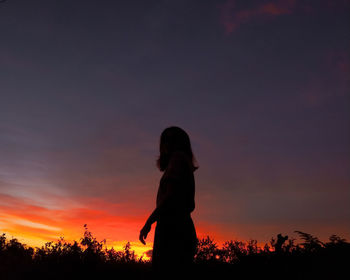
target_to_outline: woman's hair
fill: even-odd
[[[179,127],[175,126],[171,126],[163,130],[160,137],[160,144],[159,148],[160,154],[156,162],[158,167],[161,172],[165,170],[171,157],[172,153],[179,150],[184,152],[188,155],[191,160],[194,171],[200,167],[194,164],[195,158],[193,154],[191,146],[190,139],[188,135],[184,130]]]

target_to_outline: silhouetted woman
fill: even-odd
[[[176,126],[172,126],[165,129],[162,133],[160,139],[160,155],[157,161],[157,165],[160,170],[164,172],[160,180],[155,209],[149,217],[140,232],[140,241],[145,244],[144,240],[149,232],[153,223],[157,222],[155,230],[152,259],[152,266],[155,272],[167,271],[167,274],[189,268],[192,264],[197,244],[197,237],[191,214],[195,207],[195,187],[194,172],[198,167],[193,164],[194,158],[189,137],[187,133],[182,129]]]

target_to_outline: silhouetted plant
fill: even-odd
[[[322,248],[324,244],[316,237],[313,236],[313,235],[299,231],[294,231],[297,233],[298,233],[302,240],[304,240],[304,241],[301,245],[303,246],[305,250],[309,252],[313,252],[318,250]]]
[[[221,258],[220,257],[220,253],[217,244],[214,242],[215,241],[208,236],[204,238],[198,240],[197,249],[195,256],[195,261],[197,262],[212,261],[210,262],[216,261]]]
[[[258,246],[257,245],[257,240],[254,240],[252,239],[248,241],[247,247],[247,251],[248,255],[253,255],[258,254],[259,250]]]
[[[105,246],[106,242],[106,240],[98,241],[97,240],[88,229],[86,223],[84,226],[84,236],[85,237],[81,238],[80,244],[85,248],[83,251],[82,257],[83,263],[87,264],[88,265],[95,265],[105,261],[105,255],[103,251],[103,247]]]
[[[327,243],[325,244],[327,245],[341,245],[346,244],[346,239],[344,239],[336,235],[331,235],[329,239],[331,241]]]
[[[247,256],[248,252],[246,248],[246,244],[243,242],[238,241],[234,241],[230,240],[232,241],[226,241],[223,246],[224,257],[223,260],[229,263],[236,263],[240,261],[243,257]]]
[[[128,241],[124,247],[124,251],[123,254],[122,261],[128,263],[128,262],[131,263],[135,263],[137,260],[135,255],[135,251],[131,251],[130,241],[129,243]]]
[[[279,234],[276,239],[272,238],[270,244],[265,244],[261,249],[255,239],[245,242],[229,240],[224,243],[221,248],[209,236],[199,240],[195,257],[195,263],[205,275],[206,268],[216,271],[235,272],[237,277],[242,276],[249,279],[258,277],[254,271],[264,269],[269,277],[274,275],[278,278],[282,277],[297,278],[301,275],[305,278],[319,278],[323,276],[334,279],[346,270],[348,257],[350,253],[350,244],[344,239],[336,235],[332,235],[327,242],[323,243],[318,238],[304,232],[296,231],[302,240],[302,244],[297,244],[294,239]],[[105,240],[99,241],[95,238],[84,224],[84,234],[80,241],[66,242],[62,236],[55,242],[47,242],[42,246],[34,249],[19,242],[16,238],[8,239],[5,234],[0,235],[0,279],[24,279],[29,272],[47,279],[69,279],[92,278],[96,279],[104,278],[100,275],[113,275],[117,273],[129,276],[134,272],[142,277],[150,271],[150,262],[137,257],[131,246],[130,242],[126,243],[122,251],[118,251],[113,248],[107,249]]]
[[[6,236],[4,232],[0,237],[0,252],[1,252],[5,249],[6,243]]]
[[[124,253],[120,251],[116,251],[114,248],[108,249],[106,248],[104,251],[104,253],[106,257],[106,262],[112,264],[114,264],[122,261]]]

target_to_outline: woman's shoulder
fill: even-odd
[[[180,150],[176,150],[176,152],[175,150],[171,156],[170,163],[170,164],[176,166],[192,170],[193,168],[192,160],[191,159],[189,155],[185,152]]]
[[[176,161],[177,162],[182,162],[180,161],[185,162],[183,161],[189,162],[190,160],[189,156],[185,152],[180,150],[177,150],[173,152],[171,156],[170,160],[174,162]]]

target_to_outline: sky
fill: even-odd
[[[350,239],[350,160],[350,0],[266,0],[254,1],[232,0],[150,0],[146,1],[68,0],[7,0],[0,5],[0,231],[36,246],[63,236],[67,241],[82,237],[84,223],[99,240],[105,239],[110,246],[121,246],[129,241],[139,254],[152,248],[154,225],[144,247],[138,240],[139,231],[154,208],[161,173],[156,166],[161,131],[170,126],[179,126],[189,134],[199,169],[195,171],[196,193],[196,209],[192,214],[198,237],[212,236],[216,241],[257,239],[261,243],[280,233],[296,238],[295,230],[306,232],[325,240],[333,234]]]

